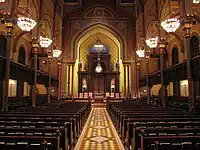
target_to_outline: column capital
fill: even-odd
[[[35,37],[33,38],[32,39],[32,44],[31,53],[34,54],[38,54],[39,50],[39,46],[40,48],[39,43],[39,42],[37,38]]]
[[[166,42],[164,38],[161,38],[158,44],[159,50],[160,50],[160,54],[164,54],[166,46]]]
[[[190,33],[191,35],[190,31],[192,27],[192,23],[193,15],[191,14],[192,15],[188,15],[184,17],[184,23],[183,30],[185,30],[185,36],[184,34],[185,38],[190,38]]]

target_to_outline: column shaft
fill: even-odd
[[[190,39],[190,28],[191,28],[189,20],[186,20],[185,26],[184,30],[185,28],[185,32],[184,41],[185,50],[187,53],[187,71],[188,81],[189,97],[188,96],[189,104],[189,111],[191,112],[195,111],[195,98],[194,83],[192,76],[192,70],[191,61],[192,57],[191,54]],[[189,19],[191,18],[186,18]]]
[[[8,111],[8,99],[9,93],[8,95],[9,83],[10,65],[10,60],[12,49],[12,42],[13,38],[12,31],[12,26],[10,26],[8,27],[7,38],[7,47],[6,60],[5,73],[5,77],[3,81],[3,94],[2,107],[2,111]]]
[[[146,58],[146,86],[147,98],[147,102],[149,105],[150,99],[150,94],[149,81],[149,58]]]

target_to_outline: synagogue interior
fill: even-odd
[[[0,150],[200,150],[200,0],[63,0],[0,0],[0,137]]]

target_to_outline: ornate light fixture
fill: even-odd
[[[136,52],[137,56],[141,57],[145,57],[145,50],[137,50]]]
[[[193,3],[198,4],[200,3],[200,0],[193,0]]]
[[[165,20],[161,22],[161,25],[165,31],[166,30],[169,34],[170,32],[174,32],[179,28],[180,24],[180,21],[176,18],[171,18],[166,20]]]
[[[157,37],[147,39],[146,42],[147,45],[151,48],[156,48],[158,44],[158,36],[155,36]]]
[[[102,72],[102,68],[100,62],[98,62],[97,67],[96,65],[95,71],[98,73]]]
[[[45,37],[40,36],[40,46],[44,48],[46,48],[50,46],[52,42],[52,40],[48,38],[43,38]]]
[[[102,72],[102,68],[100,62],[100,51],[102,47],[103,49],[103,46],[99,40],[97,40],[97,44],[94,45],[95,48],[96,46],[98,54],[97,61],[98,62],[96,67],[95,70],[98,74],[99,73]]]
[[[61,55],[62,51],[58,49],[54,49],[53,52],[53,57],[56,58],[57,58]]]
[[[37,23],[32,19],[25,17],[21,17],[17,19],[17,23],[20,28],[21,28],[21,30],[29,32],[30,31],[35,27]]]

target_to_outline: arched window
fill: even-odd
[[[0,35],[0,55],[6,57],[7,49],[7,40],[5,36],[4,35]]]
[[[89,48],[89,52],[91,53],[95,53],[99,52],[102,53],[108,53],[109,51],[108,47],[104,46],[106,45],[98,44],[94,44],[93,46]]]
[[[196,56],[200,54],[199,44],[199,40],[197,36],[192,36],[190,40],[190,46],[192,54],[192,57]]]
[[[178,49],[176,47],[172,49],[172,65],[174,65],[178,63],[179,63],[178,53]]]
[[[25,55],[25,51],[24,47],[20,47],[19,49],[18,62],[25,65],[25,60],[26,56]]]

